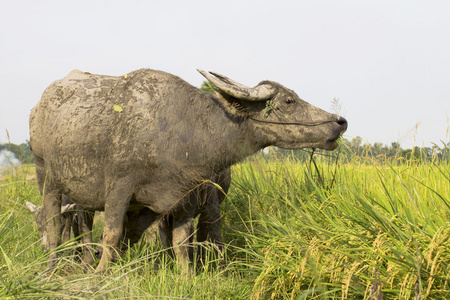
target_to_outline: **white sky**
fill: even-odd
[[[74,69],[100,74],[121,75],[140,68],[154,68],[175,74],[198,87],[204,79],[195,68],[219,72],[244,84],[252,86],[265,79],[277,81],[294,90],[305,100],[330,112],[332,99],[338,97],[343,108],[341,113],[349,120],[348,137],[361,136],[365,141],[387,144],[397,141],[405,148],[449,142],[450,110],[450,0],[378,0],[368,1],[354,0],[264,1],[260,0],[190,1],[89,1],[0,0],[0,142],[7,142],[6,128],[13,143],[21,143],[29,138],[28,121],[30,110],[38,101],[43,91],[52,81],[62,78]]]

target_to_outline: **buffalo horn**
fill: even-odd
[[[218,88],[224,92],[239,99],[251,101],[263,101],[268,99],[272,97],[276,90],[269,84],[262,84],[252,88],[247,87],[228,78],[222,75],[216,73],[210,72],[209,73],[202,70],[197,69],[205,78],[211,82]]]
[[[231,79],[225,76],[215,72],[208,72],[213,75],[222,81],[231,85],[237,86],[237,87],[245,89],[250,89],[250,88]]]
[[[34,213],[39,207],[36,205],[27,201],[25,203],[27,207],[30,211]]]
[[[61,210],[61,213],[63,213],[67,211],[74,210],[76,206],[76,204],[66,204],[68,205],[64,205]]]

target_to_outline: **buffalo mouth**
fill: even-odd
[[[327,141],[326,139],[326,150],[332,150],[336,149],[339,145],[337,141],[340,139],[347,129],[348,128],[348,124],[346,119],[342,117],[341,116],[337,122],[336,122],[339,126],[335,132],[333,134]]]
[[[344,129],[344,131],[340,131],[336,133],[330,138],[325,142],[329,143],[328,142],[330,143],[335,142],[340,139],[345,131]]]
[[[340,136],[339,137],[334,139],[330,139],[325,142],[325,145],[324,150],[334,150],[339,147],[339,145],[337,141],[339,140]]]

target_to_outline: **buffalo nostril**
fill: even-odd
[[[342,117],[340,117],[337,121],[338,124],[342,126],[346,126],[347,128],[348,123],[346,119]]]

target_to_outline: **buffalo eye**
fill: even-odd
[[[286,102],[287,104],[291,104],[295,103],[295,100],[291,98],[287,99]]]

